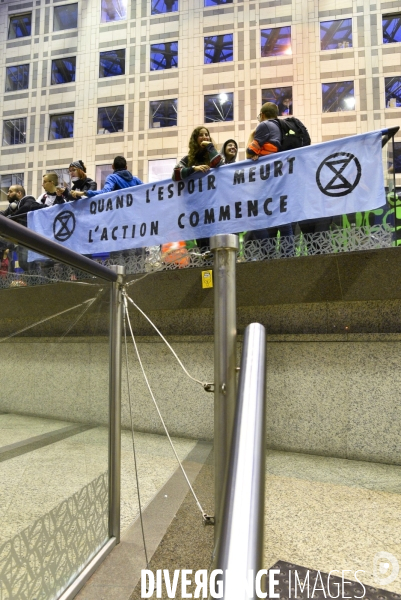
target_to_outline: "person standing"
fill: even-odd
[[[68,188],[62,189],[64,195],[68,201],[73,201],[81,197],[75,193],[78,192],[85,192],[89,190],[97,190],[97,183],[86,175],[86,168],[82,160],[78,160],[73,162],[69,166],[69,172],[71,180],[72,186],[70,191]]]
[[[238,151],[238,146],[237,142],[233,139],[228,139],[223,145],[220,153],[224,159],[224,164],[231,164],[236,162]]]
[[[246,152],[247,157],[255,161],[260,157],[276,153],[281,150],[281,133],[279,125],[273,121],[278,117],[278,106],[270,101],[262,105],[258,118],[259,124],[251,133],[248,140]],[[283,225],[247,232],[244,238],[245,242],[256,240],[276,239],[280,232],[280,238],[284,236],[289,238],[289,243],[285,252],[284,245],[277,240],[276,247],[280,246],[280,255],[284,256],[292,256],[294,252],[294,241],[292,224],[288,223]],[[263,254],[268,255],[267,249],[262,247]]]
[[[44,207],[48,207],[59,204],[62,204],[66,202],[66,199],[63,194],[63,188],[58,187],[59,183],[58,176],[55,172],[44,174],[42,184],[44,191],[37,199],[36,202],[40,204]]]
[[[113,174],[108,175],[105,181],[104,187],[100,190],[89,189],[85,191],[75,191],[74,197],[78,198],[85,196],[90,198],[101,194],[137,186],[142,184],[142,181],[127,170],[127,164],[126,159],[122,156],[116,156],[113,161],[112,167],[113,169]]]
[[[172,177],[173,181],[180,181],[185,179],[197,172],[207,173],[211,169],[224,164],[224,159],[217,151],[211,138],[209,130],[203,126],[199,126],[192,131],[189,142],[189,151],[187,155],[181,159],[174,169]],[[210,242],[209,238],[198,238],[196,242],[199,249],[210,246]]]

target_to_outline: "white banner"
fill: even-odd
[[[102,253],[183,240],[208,237],[217,234],[261,229],[299,221],[369,210],[382,206],[385,202],[381,144],[382,132],[376,131],[263,157],[257,161],[247,160],[211,170],[207,173],[194,175],[184,181],[176,182],[168,180],[138,186],[28,213],[28,226],[35,231],[82,254]]]

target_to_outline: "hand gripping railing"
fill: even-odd
[[[265,408],[266,338],[265,329],[262,325],[255,323],[248,326],[245,333],[240,372],[237,403],[227,476],[220,517],[216,558],[212,568],[222,570],[223,598],[227,600],[245,600],[257,598],[255,591],[255,578],[262,569],[263,557],[265,481]]]

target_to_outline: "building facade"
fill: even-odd
[[[2,112],[0,178],[2,202],[10,183],[23,182],[28,193],[39,196],[43,173],[56,169],[68,183],[67,168],[72,160],[83,159],[89,176],[96,179],[99,187],[110,170],[113,157],[120,153],[128,159],[129,169],[143,181],[167,178],[174,161],[187,153],[190,132],[198,125],[206,124],[219,147],[228,137],[238,140],[241,160],[250,131],[256,126],[261,102],[271,100],[279,104],[281,115],[292,114],[306,123],[314,143],[401,124],[401,13],[399,0],[371,3],[364,0],[90,0],[37,0],[22,2],[0,0],[0,103]],[[397,135],[395,163],[399,186],[401,182],[401,135]]]

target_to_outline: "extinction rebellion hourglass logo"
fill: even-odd
[[[53,225],[53,233],[56,240],[60,242],[64,242],[70,238],[74,231],[76,226],[76,220],[74,214],[70,211],[63,211],[58,214],[54,220]]]
[[[316,174],[316,181],[319,188],[322,193],[328,196],[335,197],[345,196],[351,193],[357,186],[361,177],[361,165],[358,159],[352,154],[344,152],[338,152],[327,157],[320,165]]]

